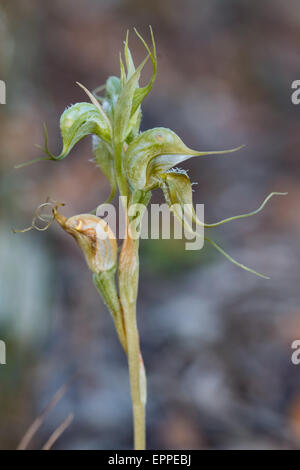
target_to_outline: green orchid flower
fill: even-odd
[[[159,176],[174,166],[192,157],[214,154],[222,154],[234,152],[242,148],[242,146],[233,149],[221,151],[198,151],[188,148],[174,132],[166,128],[155,128],[150,130],[140,133],[128,147],[125,156],[127,176],[129,182],[133,188],[146,191],[153,189],[158,186],[158,180]]]

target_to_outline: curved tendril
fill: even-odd
[[[215,249],[221,253],[224,257],[237,266],[243,269],[244,270],[252,273],[259,277],[266,279],[270,279],[271,278],[254,270],[242,264],[235,260],[228,254],[218,245],[212,240],[209,237],[205,236],[204,239],[205,240],[209,242]]]
[[[19,169],[24,167],[29,166],[35,163],[42,161],[50,160],[53,158],[47,157],[38,157],[40,158],[33,159],[29,161],[28,161],[15,165],[14,166],[15,169]]]
[[[35,146],[42,150],[47,156],[48,157],[40,157],[15,165],[14,168],[17,169],[25,167],[40,161],[51,160],[57,160],[57,158],[49,151],[48,144],[48,133],[47,128],[45,123],[43,123],[43,130],[45,143],[43,148],[41,145],[37,144]]]
[[[30,226],[24,229],[19,230],[13,229],[12,230],[13,233],[22,233],[27,232],[33,229],[40,231],[46,231],[51,225],[55,219],[55,215],[58,208],[66,204],[51,200],[48,196],[45,203],[40,204],[36,210]],[[44,215],[40,212],[46,207],[50,207],[52,210],[52,214]],[[39,227],[37,224],[38,221],[46,222],[46,225],[43,227]]]
[[[259,212],[263,210],[263,209],[267,203],[273,196],[278,195],[287,195],[288,193],[275,192],[271,192],[265,199],[259,208],[249,213],[239,215],[224,219],[216,223],[210,224],[205,224],[204,222],[203,226],[206,228],[210,228],[217,227],[231,221],[248,217],[258,214]]]

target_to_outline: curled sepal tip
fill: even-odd
[[[44,203],[40,204],[36,210],[30,226],[24,229],[12,229],[12,233],[24,233],[34,229],[38,231],[46,231],[50,227],[53,222],[55,218],[55,211],[60,207],[64,206],[66,204],[55,201],[48,197]]]

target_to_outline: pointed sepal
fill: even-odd
[[[223,151],[198,151],[188,148],[176,134],[176,133],[166,128],[154,128],[140,134],[128,147],[126,154],[126,168],[129,181],[133,188],[147,190],[157,186],[157,176],[167,171],[171,168],[188,159],[195,156],[203,156],[211,154],[221,154],[233,152],[239,150],[241,147]]]

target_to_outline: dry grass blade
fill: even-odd
[[[77,374],[75,374],[72,378],[57,390],[57,391],[42,413],[37,417],[28,429],[21,440],[16,450],[26,450],[29,444],[44,421],[47,416],[50,412],[62,398],[68,389],[75,378]]]
[[[44,445],[42,449],[43,450],[50,450],[53,446],[54,444],[68,427],[69,427],[72,422],[74,418],[74,414],[70,413],[64,421],[58,427],[51,435],[50,437]]]

